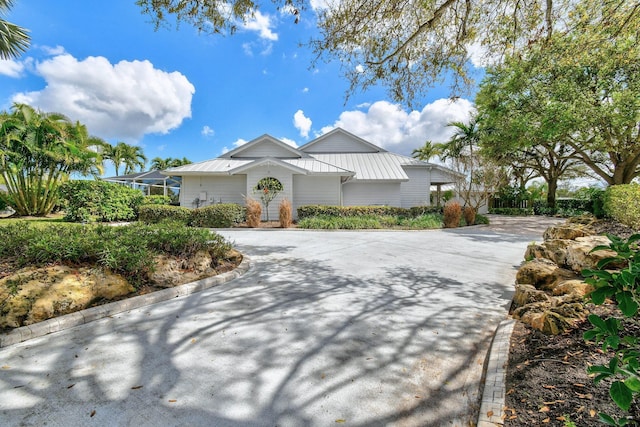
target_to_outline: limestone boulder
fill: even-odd
[[[530,304],[538,302],[547,302],[550,300],[550,296],[544,291],[536,289],[534,286],[526,284],[516,284],[516,288],[515,293],[513,298],[513,302],[515,307],[521,307]]]
[[[172,287],[181,284],[192,282],[216,273],[212,266],[212,259],[207,251],[200,251],[188,259],[175,256],[159,255],[154,258],[155,266],[154,270],[148,274],[149,281],[155,285],[162,287]]]
[[[0,306],[0,328],[13,328],[39,322],[51,318],[84,309],[89,307],[95,302],[103,300],[113,300],[136,291],[121,275],[97,269],[83,268],[74,268],[63,266],[53,266],[37,269],[24,269],[17,272],[0,280],[0,297],[3,302]]]
[[[549,301],[532,303],[516,309],[513,313],[513,317],[546,334],[559,334],[575,327],[577,323],[583,321],[586,315],[582,298],[576,295],[564,295],[562,296],[552,297]]]
[[[516,283],[533,285],[536,289],[551,290],[560,280],[567,280],[575,278],[575,274],[571,271],[561,268],[551,260],[544,258],[538,258],[523,264],[516,274]]]
[[[595,233],[590,226],[578,223],[565,222],[565,223],[552,226],[545,231],[543,235],[545,241],[557,239],[568,240],[573,240],[579,237],[589,236]]]
[[[567,280],[561,282],[554,287],[552,293],[554,296],[563,295],[569,295],[571,294],[579,296],[584,297],[590,293],[594,290],[593,286],[581,280]]]
[[[595,268],[600,260],[609,257],[616,256],[615,252],[608,250],[600,250],[591,252],[594,247],[601,245],[608,245],[612,242],[605,236],[589,236],[576,238],[574,242],[566,248],[566,256],[565,263],[569,268],[578,273],[585,269]]]
[[[537,243],[535,242],[528,245],[524,257],[525,260],[531,260],[541,258],[549,258],[547,254],[546,246],[542,243]]]

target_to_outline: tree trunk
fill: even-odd
[[[552,178],[547,180],[548,187],[547,200],[547,207],[550,208],[555,208],[556,204],[556,195],[558,182],[557,178]]]

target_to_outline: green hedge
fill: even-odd
[[[119,184],[102,181],[79,180],[67,182],[60,187],[60,194],[62,198],[65,212],[65,220],[74,222],[115,221],[125,221],[136,220],[138,213],[138,208],[142,203],[144,196],[140,190],[133,189]]]
[[[245,217],[245,209],[240,205],[232,203],[228,203],[226,204],[217,204],[195,209],[191,213],[191,225],[198,227],[215,228],[227,228],[244,221]]]
[[[611,186],[606,189],[603,198],[603,208],[606,215],[636,230],[640,230],[640,184],[631,183],[633,184]]]
[[[154,204],[150,205],[143,205],[139,207],[139,220],[145,223],[158,223],[169,220],[172,221],[176,221],[186,225],[190,223],[191,219],[191,210],[185,207],[165,205],[157,205]]]
[[[489,208],[489,213],[493,214],[513,216],[523,216],[534,215],[534,209],[530,208]]]
[[[142,204],[145,205],[169,205],[171,202],[171,197],[162,195],[147,195],[149,196],[144,196],[144,198]]]
[[[388,206],[336,206],[314,205],[300,206],[297,210],[299,220],[307,218],[319,216],[340,217],[372,216],[385,216],[416,217],[427,214],[437,213],[441,213],[441,208],[429,206],[421,206],[409,208],[404,208]]]

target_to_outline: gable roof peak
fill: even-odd
[[[263,143],[270,143],[274,144],[285,151],[291,153],[291,157],[299,158],[308,156],[307,154],[292,146],[266,133],[230,151],[219,156],[221,158],[238,158],[241,153]]]
[[[342,135],[366,148],[369,153],[376,152],[381,153],[388,152],[383,148],[378,146],[340,127],[336,127],[330,131],[320,136],[304,145],[298,148],[300,151],[312,153],[315,151],[311,148],[315,145],[320,144],[324,141],[337,135]]]

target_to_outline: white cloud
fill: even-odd
[[[63,46],[58,45],[54,47],[48,46],[43,46],[45,45],[39,47],[48,55],[51,56],[56,56],[65,54],[66,52]]]
[[[293,121],[295,128],[299,130],[301,137],[308,138],[312,123],[312,120],[305,116],[303,110],[298,110],[293,117]]]
[[[46,82],[46,87],[39,91],[20,93],[13,97],[13,101],[27,103],[42,110],[60,112],[86,125],[91,133],[104,138],[120,138],[134,141],[149,133],[166,133],[179,126],[185,118],[191,117],[191,102],[195,89],[185,76],[178,72],[167,72],[157,69],[148,61],[121,61],[113,65],[105,57],[89,57],[80,61],[67,53],[35,64],[35,72],[43,77]]]
[[[273,24],[270,15],[263,15],[260,11],[255,11],[253,15],[248,17],[246,21],[242,26],[246,30],[258,32],[260,38],[272,41],[278,41],[278,34],[272,31]]]
[[[215,131],[210,126],[206,125],[202,128],[201,133],[202,135],[206,137],[211,137],[215,135]]]
[[[240,138],[233,142],[233,148],[230,149],[229,147],[225,146],[222,148],[221,153],[221,154],[225,154],[230,151],[247,143],[248,141],[241,138]]]
[[[17,78],[22,75],[25,68],[24,63],[18,61],[12,60],[0,60],[0,75],[2,75],[13,78]]]
[[[298,144],[294,140],[284,137],[280,137],[279,140],[295,148],[299,147],[298,146]]]
[[[327,9],[332,2],[330,1],[332,0],[310,0],[310,3],[312,10],[316,11],[324,9]]]
[[[253,48],[251,43],[250,43],[247,42],[242,44],[242,48],[244,52],[247,56],[253,56]]]
[[[302,91],[303,93],[307,93],[309,92],[309,88],[307,87],[303,88]]]
[[[162,152],[163,151],[167,148],[167,145],[166,144],[162,144],[157,147],[157,150]]]
[[[496,55],[490,55],[486,48],[479,43],[480,42],[476,42],[467,46],[467,54],[471,62],[475,68],[485,68],[488,66],[495,65],[500,62],[500,58]]]
[[[401,154],[410,155],[413,149],[421,147],[428,140],[435,142],[444,142],[451,136],[453,129],[446,126],[450,121],[467,121],[474,108],[473,104],[465,99],[459,99],[455,102],[448,99],[440,99],[426,105],[420,112],[415,110],[408,112],[398,105],[385,101],[378,101],[372,104],[367,111],[344,111],[333,125],[322,128],[321,135],[335,128],[340,127],[362,138],[391,151]]]

